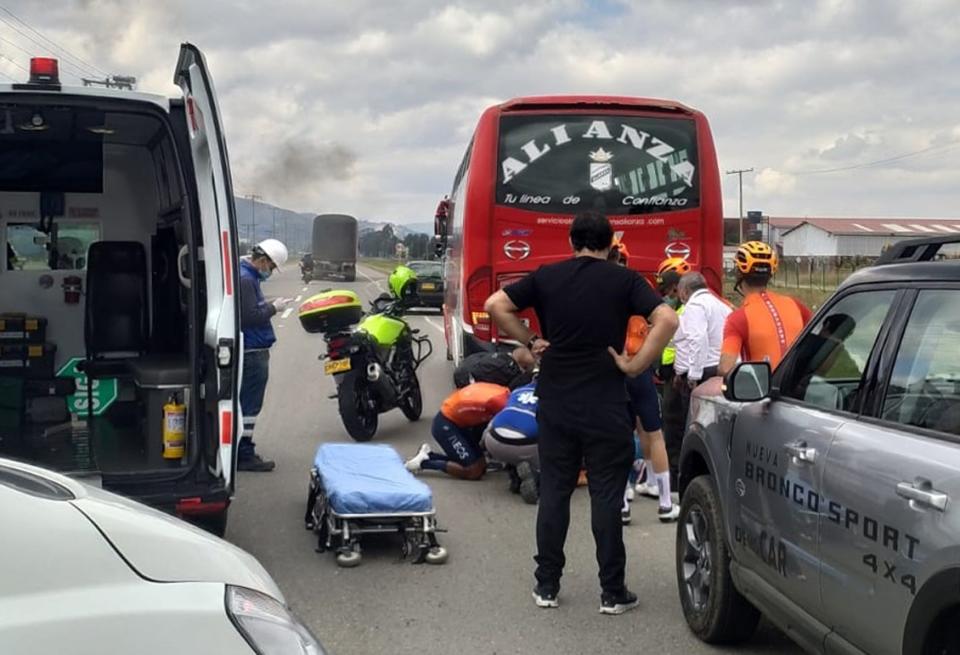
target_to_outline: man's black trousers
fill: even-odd
[[[581,464],[585,463],[591,500],[591,519],[602,590],[617,593],[624,589],[625,553],[622,535],[621,511],[626,486],[634,455],[632,418],[626,402],[615,402],[579,408],[576,404],[545,403],[541,398],[538,410],[540,477],[540,493],[537,520],[537,561],[536,578],[541,585],[558,590],[565,561],[564,546],[570,519],[570,497],[575,489]]]

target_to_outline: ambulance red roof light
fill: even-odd
[[[58,60],[54,58],[37,57],[31,58],[30,67],[30,83],[59,84],[59,71]]]

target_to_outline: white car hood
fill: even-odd
[[[211,582],[246,587],[269,595],[283,603],[283,596],[273,579],[252,555],[229,543],[174,517],[118,495],[101,490],[72,478],[29,464],[0,458],[0,469],[19,470],[51,481],[70,492],[56,500],[48,500],[0,483],[0,523],[11,526],[16,538],[0,538],[0,574],[11,573],[23,565],[14,555],[30,560],[33,555],[42,562],[57,558],[45,556],[46,550],[67,548],[74,556],[63,559],[63,571],[50,563],[43,572],[56,570],[60,586],[70,584],[73,577],[82,582],[90,576],[113,576],[117,578],[134,572],[144,579],[157,582]],[[4,575],[0,575],[0,590],[4,589]]]
[[[111,493],[85,486],[85,494],[70,502],[87,516],[101,531],[127,563],[144,578],[159,582],[217,582],[254,589],[285,602],[277,585],[258,561],[247,552],[198,528],[167,514]]]

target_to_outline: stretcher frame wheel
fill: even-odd
[[[426,563],[433,565],[439,565],[443,564],[448,560],[449,554],[446,548],[442,546],[437,545],[430,547],[425,556]]]
[[[359,566],[362,560],[362,555],[359,550],[348,549],[337,552],[336,559],[337,565],[344,568],[353,568]]]

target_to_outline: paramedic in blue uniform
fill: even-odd
[[[570,498],[576,487],[581,464],[585,461],[591,502],[591,516],[602,593],[600,612],[617,615],[637,606],[637,597],[625,585],[625,551],[622,535],[621,511],[624,492],[634,460],[633,426],[631,422],[623,375],[636,376],[653,365],[677,328],[677,315],[637,272],[606,261],[614,238],[610,224],[605,215],[590,210],[575,216],[568,234],[574,257],[542,267],[490,296],[484,306],[503,334],[525,345],[542,358],[537,382],[540,478],[534,599],[538,607],[557,607],[561,576],[565,565],[564,546],[570,519]],[[652,326],[639,351],[631,358],[623,351],[629,318],[635,315],[645,316]],[[532,333],[517,316],[518,312],[531,306],[535,311],[544,336]]]
[[[287,261],[288,251],[285,245],[276,239],[267,239],[255,245],[249,258],[242,258],[240,264],[240,320],[243,337],[243,365],[240,398],[243,421],[242,435],[238,447],[238,470],[264,472],[274,470],[275,462],[263,459],[256,451],[253,439],[256,422],[262,407],[269,374],[269,350],[277,340],[270,320],[289,301],[281,298],[268,303],[262,292],[261,283],[266,280]]]
[[[514,389],[511,393],[505,408],[495,415],[485,431],[481,444],[491,458],[508,466],[512,471],[512,480],[511,489],[521,494],[526,503],[535,504],[538,498],[539,473],[537,408],[536,385],[532,382]]]

